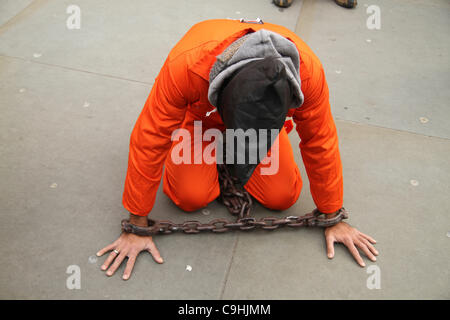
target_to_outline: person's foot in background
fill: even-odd
[[[282,8],[286,8],[290,6],[292,4],[293,0],[273,0],[273,3],[277,6]]]
[[[346,8],[352,8],[356,7],[357,3],[357,0],[335,0],[336,4]],[[286,8],[288,7],[292,4],[293,0],[273,0],[273,2],[276,6],[284,8]]]
[[[348,8],[352,8],[356,7],[357,3],[357,0],[335,0],[335,3],[343,7]]]

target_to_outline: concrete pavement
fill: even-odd
[[[0,203],[0,299],[391,299],[450,299],[449,262],[450,224],[449,218],[450,142],[448,99],[450,3],[444,0],[361,1],[355,10],[339,8],[330,0],[295,0],[291,8],[280,10],[268,1],[188,1],[154,2],[138,0],[129,5],[121,1],[54,0],[4,1],[0,2]],[[343,246],[337,244],[335,259],[327,260],[323,230],[314,229],[243,233],[160,236],[155,240],[166,262],[158,266],[147,253],[141,253],[130,281],[122,281],[123,265],[114,277],[108,279],[99,268],[104,258],[95,258],[95,252],[118,237],[120,220],[126,215],[121,199],[127,163],[129,135],[167,53],[191,25],[205,18],[257,18],[284,25],[299,34],[311,47],[323,63],[330,89],[332,109],[336,121],[344,170],[344,204],[351,214],[350,223],[377,239],[380,255],[375,263],[365,259],[369,268],[360,268]],[[209,216],[201,211],[187,215],[178,209],[160,190],[151,216],[178,221],[192,219],[204,221],[229,216],[225,209],[215,202],[208,206]],[[282,215],[303,214],[315,208],[298,147],[299,139],[293,131],[290,137],[304,183],[299,201]],[[73,3],[81,8],[81,30],[68,30],[66,9]],[[68,290],[66,269],[72,265],[79,266],[81,274],[81,289]],[[381,30],[369,30],[366,24],[369,5],[379,6],[381,15]],[[366,282],[375,270],[380,273],[381,289],[369,289]],[[258,217],[275,214],[258,205],[253,212]]]

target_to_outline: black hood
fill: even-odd
[[[233,164],[223,158],[223,163],[227,163],[230,172],[239,179],[241,184],[245,185],[250,178],[254,170],[265,155],[260,158],[258,150],[269,150],[276,137],[271,135],[270,129],[282,129],[289,108],[297,108],[302,102],[302,98],[298,95],[287,75],[285,64],[278,58],[271,57],[250,62],[238,70],[224,82],[222,89],[219,94],[217,109],[227,129],[241,129],[245,131],[252,129],[256,129],[257,142],[245,138],[245,147],[240,150],[235,147],[231,150],[230,143],[225,140],[224,154],[232,152]],[[261,139],[259,129],[267,129],[268,134],[266,146]],[[238,155],[243,149],[245,149],[245,164],[237,163]],[[257,151],[257,161],[249,161],[249,151]],[[234,137],[234,145],[240,142]]]

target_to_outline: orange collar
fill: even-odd
[[[239,38],[249,33],[257,31],[250,27],[251,28],[242,29],[228,37],[222,41],[216,46],[212,50],[206,51],[204,55],[193,65],[189,69],[193,72],[200,76],[209,83],[209,74],[212,67],[216,60],[216,57],[221,53],[233,42]]]

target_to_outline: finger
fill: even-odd
[[[101,271],[102,269],[103,271],[107,269],[112,262],[118,255],[116,252],[111,252],[108,257],[105,261],[101,267]]]
[[[327,252],[327,256],[330,260],[331,259],[334,257],[334,238],[330,236],[328,236],[329,237],[326,237]]]
[[[360,235],[369,241],[374,244],[376,243],[376,240],[369,236],[361,232],[359,232]]]
[[[158,263],[163,263],[163,260],[159,252],[159,251],[154,243],[151,243],[148,249],[147,249],[148,251],[152,256],[154,260]]]
[[[120,253],[114,261],[113,263],[106,273],[108,277],[109,276],[112,276],[121,264],[125,258],[127,254],[124,252],[120,252]]]
[[[369,249],[376,257],[379,253],[376,249],[366,238],[362,237],[360,239]]]
[[[344,241],[344,243],[347,247],[354,258],[360,266],[365,267],[365,264],[359,253],[352,240],[348,240]]]
[[[357,241],[355,242],[358,248],[360,248],[369,259],[374,262],[376,261],[376,258],[364,243],[360,241]]]
[[[106,253],[107,252],[113,250],[115,247],[115,243],[113,243],[105,247],[96,253],[97,256],[99,257]]]
[[[137,256],[136,254],[133,254],[129,256],[126,266],[123,276],[124,281],[125,280],[128,280],[134,267],[134,266]]]

